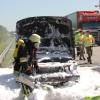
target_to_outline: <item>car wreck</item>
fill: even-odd
[[[27,76],[27,75],[21,73],[17,79],[18,81],[23,83],[33,88],[35,84],[39,83],[43,84],[47,84],[55,86],[59,86],[61,84],[65,83],[69,81],[76,81],[78,80],[80,76],[77,70],[77,67],[78,65],[76,61],[74,61],[75,55],[74,43],[72,27],[71,21],[68,19],[63,17],[49,16],[42,16],[40,17],[34,17],[26,18],[21,20],[16,23],[16,30],[17,34],[27,40],[28,38],[33,32],[38,34],[42,37],[40,47],[37,53],[37,56],[39,68],[38,73],[33,67],[33,73],[31,76]]]

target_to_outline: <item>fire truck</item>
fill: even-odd
[[[92,31],[91,32],[95,38],[95,40],[96,44],[100,45],[100,15],[99,11],[77,11],[75,12],[74,12],[70,14],[69,14],[65,17],[68,17],[72,22],[73,29],[75,30],[79,28],[83,28],[81,29],[86,30]]]

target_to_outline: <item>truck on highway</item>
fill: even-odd
[[[72,22],[73,30],[77,30],[78,28],[82,28],[83,30],[87,30],[91,31],[91,32],[95,38],[95,40],[96,44],[100,45],[100,15],[99,11],[77,11],[75,12],[74,12],[70,14],[69,14],[65,16],[70,19]]]

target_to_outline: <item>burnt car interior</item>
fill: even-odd
[[[51,47],[52,49],[52,45],[54,47],[58,47],[60,48],[65,47],[66,49],[73,57],[74,59],[74,43],[73,34],[71,21],[68,19],[63,17],[49,16],[43,16],[41,17],[32,17],[23,19],[17,22],[16,26],[16,30],[17,34],[27,38],[33,33],[37,33],[38,34],[42,37],[41,41],[40,48],[43,47]]]
[[[37,53],[37,57],[39,66],[38,72],[37,73],[34,67],[33,70],[33,76],[31,80],[29,76],[23,75],[22,76],[22,73],[20,77],[18,77],[19,81],[31,87],[35,81],[45,84],[53,85],[57,85],[60,83],[64,83],[70,81],[75,81],[79,78],[79,74],[77,72],[77,63],[73,60],[75,56],[74,43],[72,27],[72,24],[70,20],[66,18],[62,17],[50,16],[42,16],[38,17],[33,17],[27,18],[17,21],[16,26],[16,31],[18,35],[23,37],[26,41],[28,39],[30,35],[36,33],[40,35],[41,37],[41,43],[39,49]],[[22,80],[23,78],[29,82]],[[27,83],[31,82],[30,83],[30,84]]]

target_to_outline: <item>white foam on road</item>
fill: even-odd
[[[69,83],[69,86],[65,86],[61,88],[54,89],[52,88],[48,90],[50,91],[40,89],[36,89],[30,94],[29,99],[30,100],[79,100],[84,97],[87,96],[93,96],[100,95],[100,73],[91,69],[90,67],[83,67],[78,69],[80,76],[80,81],[77,83],[71,86]],[[20,87],[17,83],[16,85],[15,79],[13,74],[13,70],[8,68],[1,68],[0,71],[0,100],[22,100],[22,95],[20,89]]]

